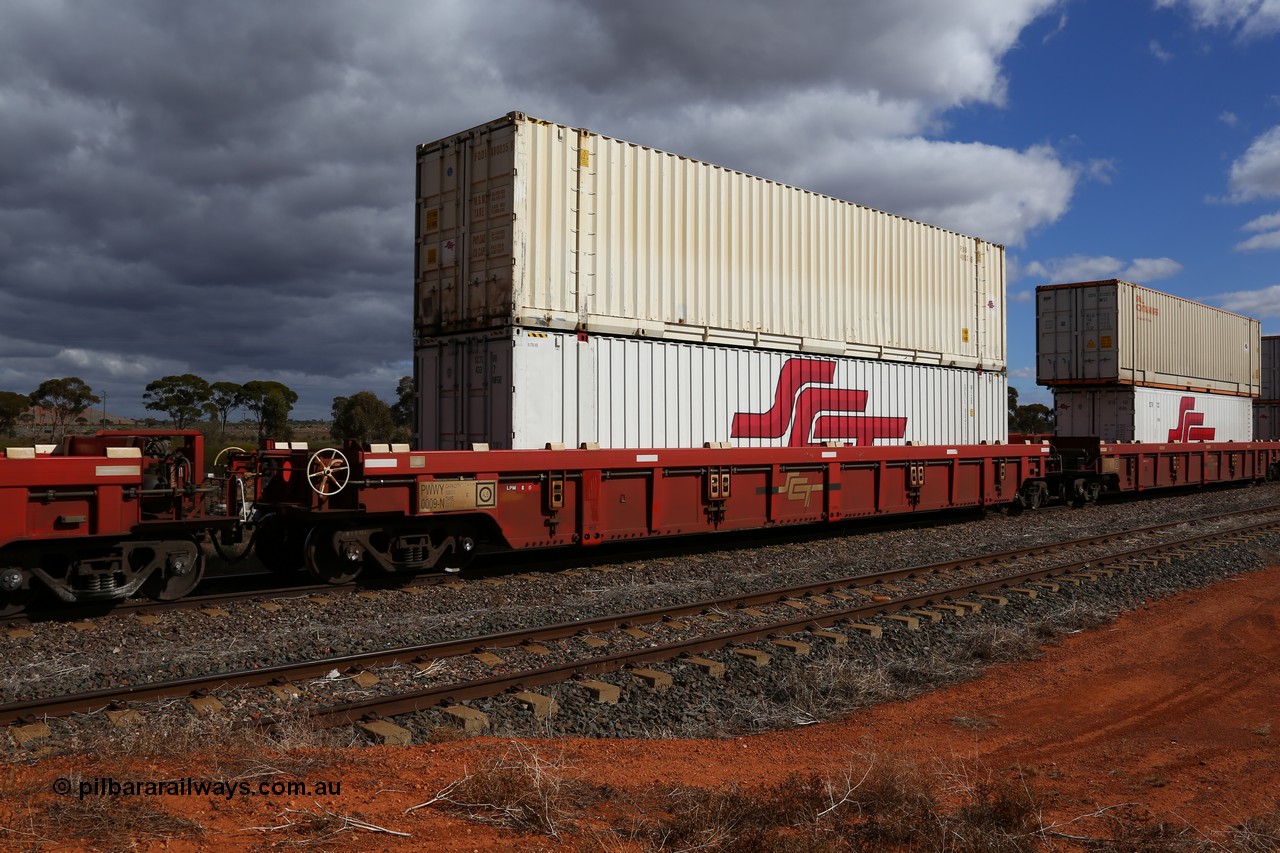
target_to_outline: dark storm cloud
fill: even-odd
[[[78,374],[138,415],[144,384],[167,373],[195,372],[210,380],[278,378],[300,391],[303,416],[325,416],[332,396],[370,388],[388,399],[398,377],[410,371],[414,146],[517,109],[850,196],[848,155],[867,153],[857,172],[875,177],[875,156],[899,156],[903,190],[872,184],[885,207],[902,198],[945,219],[1001,194],[966,183],[914,198],[909,158],[931,154],[925,141],[883,155],[876,145],[921,134],[942,108],[1001,98],[1000,59],[1024,24],[1052,4],[1051,0],[911,0],[902,4],[752,0],[625,2],[224,2],[10,0],[0,11],[0,278],[6,306],[0,325],[0,389],[27,392],[48,377]],[[1012,161],[1045,178],[1049,200],[1010,233],[1053,219],[1072,189],[1055,158],[983,148],[996,176]]]

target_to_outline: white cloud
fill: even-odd
[[[1159,258],[1151,259],[1143,258],[1133,260],[1125,270],[1121,273],[1120,278],[1136,283],[1141,283],[1170,278],[1178,274],[1183,268],[1182,264],[1169,258]]]
[[[1034,291],[1030,290],[1023,290],[1010,293],[1006,296],[1009,303],[1028,304],[1034,302],[1035,296]]]
[[[1068,22],[1068,15],[1064,12],[1060,17],[1057,25],[1042,38],[1042,44],[1046,44],[1065,30]]]
[[[12,387],[34,387],[53,363],[83,371],[89,383],[112,382],[112,399],[167,371],[239,380],[278,375],[309,383],[308,414],[324,416],[331,398],[402,370],[409,339],[413,208],[412,147],[521,108],[532,115],[696,157],[1013,245],[1064,214],[1081,180],[1106,180],[1109,164],[1074,164],[1045,144],[1019,149],[944,137],[949,116],[974,105],[1004,106],[1009,84],[1004,61],[1032,21],[1065,24],[1066,0],[903,0],[891,4],[832,0],[651,0],[643,4],[556,0],[242,4],[231,17],[217,4],[149,2],[80,5],[40,0],[11,0],[0,7],[0,283],[17,295],[5,304],[6,320],[58,361],[32,359]],[[115,356],[119,327],[148,330],[130,340],[131,357]],[[226,377],[228,348],[242,351],[245,364]],[[174,305],[203,321],[195,326],[172,323]],[[0,335],[0,362],[11,368],[12,339]],[[72,340],[88,355],[56,355]],[[177,351],[190,367],[169,368]]]
[[[1211,298],[1213,302],[1230,311],[1257,318],[1280,317],[1280,285],[1274,285],[1263,289],[1225,293]]]
[[[1270,232],[1256,235],[1236,245],[1235,248],[1240,251],[1256,251],[1275,250],[1280,249],[1280,230]]]
[[[813,184],[831,187],[834,194],[927,222],[1009,245],[1021,245],[1028,231],[1058,219],[1066,210],[1079,172],[1059,160],[1054,150],[1046,146],[1036,146],[1020,151],[977,143],[936,142],[918,138],[868,140],[829,152],[827,157],[809,164]]]
[[[1026,275],[1052,283],[1103,280],[1117,278],[1135,283],[1144,283],[1172,277],[1182,270],[1182,264],[1169,258],[1142,258],[1129,261],[1109,256],[1094,256],[1074,255],[1064,258],[1032,263],[1026,267]]]
[[[1240,202],[1261,198],[1280,196],[1280,126],[1276,126],[1254,140],[1244,154],[1232,164],[1230,171],[1231,201]]]
[[[1112,159],[1094,159],[1083,165],[1083,173],[1088,179],[1104,185],[1110,185],[1113,177],[1119,169]]]
[[[1243,226],[1243,230],[1248,231],[1266,231],[1274,229],[1280,229],[1280,212],[1264,215],[1253,220]]]
[[[1224,111],[1219,115],[1218,120],[1222,123],[1230,127],[1234,127],[1238,125],[1239,121],[1239,117],[1235,113],[1228,111]]]
[[[1218,27],[1233,31],[1242,37],[1258,37],[1280,31],[1280,4],[1273,0],[1156,0],[1157,8],[1186,8],[1192,15],[1198,27]]]
[[[1149,43],[1149,50],[1159,61],[1167,63],[1174,58],[1174,54],[1161,46],[1158,40],[1152,39]]]

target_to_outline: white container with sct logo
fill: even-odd
[[[1243,397],[1130,386],[1102,389],[1054,388],[1055,430],[1059,436],[1093,436],[1107,442],[1140,442],[1144,443],[1250,441],[1253,437],[1253,408],[1251,398]]]
[[[822,443],[967,445],[1007,441],[1007,380],[1003,373],[930,365],[646,339],[519,329],[420,340],[414,356],[419,397],[417,446],[423,449],[466,449],[483,442],[494,448],[531,449],[558,442],[570,447],[593,442],[605,448],[700,447],[707,442],[728,442],[736,446],[793,446]]]

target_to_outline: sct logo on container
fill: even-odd
[[[839,441],[862,445],[872,444],[877,439],[904,439],[907,418],[863,415],[870,395],[864,390],[838,388],[833,385],[837,362],[790,358],[783,366],[775,387],[773,406],[763,413],[738,413],[733,416],[731,437],[737,439],[777,439],[787,435],[787,445],[795,447],[830,441]]]

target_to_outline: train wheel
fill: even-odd
[[[298,544],[298,537],[296,531],[277,515],[268,515],[257,523],[253,538],[255,552],[261,562],[272,572],[283,575],[293,574],[302,566],[303,560],[302,548]]]
[[[319,581],[332,584],[343,584],[354,580],[359,574],[363,565],[363,555],[355,550],[345,550],[341,553],[335,549],[332,530],[317,525],[309,532],[303,550],[305,564],[309,573]]]
[[[24,612],[35,594],[35,590],[27,588],[21,588],[10,591],[0,591],[0,617],[8,617]]]
[[[187,547],[175,549],[165,557],[165,565],[155,570],[144,585],[144,591],[151,598],[162,601],[174,601],[182,598],[192,592],[204,576],[205,560],[197,545],[193,542]]]

